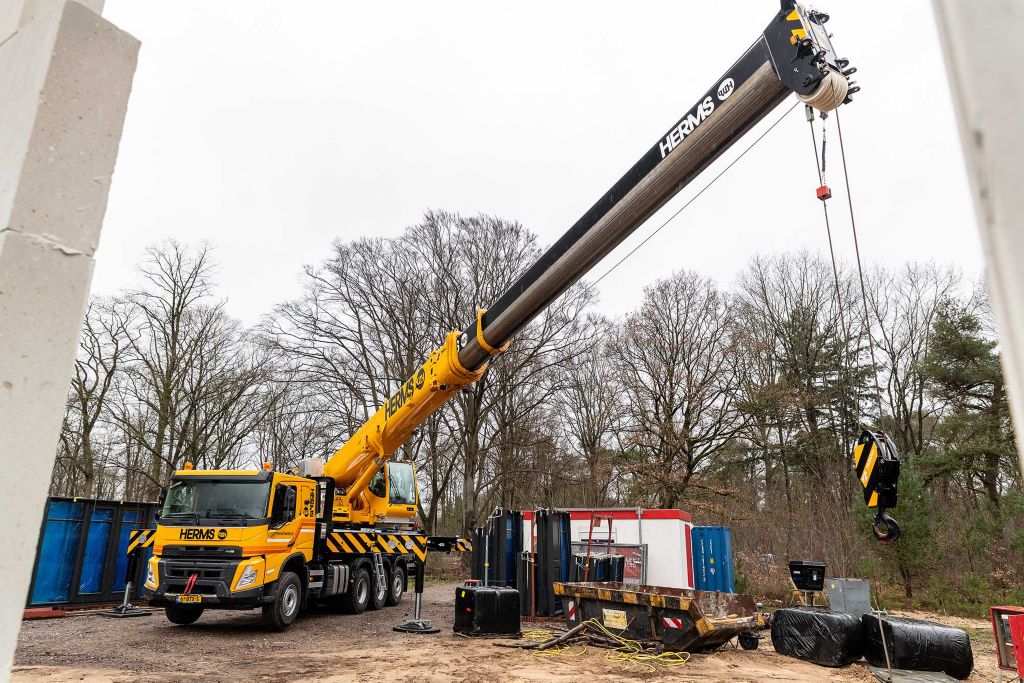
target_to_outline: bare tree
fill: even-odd
[[[743,424],[735,403],[736,378],[730,358],[729,319],[731,312],[726,299],[710,281],[691,272],[682,271],[647,288],[640,309],[627,317],[612,345],[612,354],[627,403],[628,423],[625,428],[625,450],[635,453],[630,465],[639,486],[651,492],[645,500],[663,507],[676,507],[701,470],[708,467],[738,433]]]
[[[98,493],[95,487],[97,477],[102,476],[104,458],[97,451],[97,436],[101,437],[104,417],[109,409],[108,402],[115,379],[125,359],[128,346],[127,315],[122,305],[115,300],[91,299],[88,306],[79,343],[79,351],[71,384],[66,412],[59,445],[57,467],[70,470],[57,492],[69,495],[92,496]]]

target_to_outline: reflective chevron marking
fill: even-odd
[[[152,546],[155,540],[155,531],[150,529],[137,529],[129,531],[129,543],[125,554],[130,554],[138,548],[143,548]]]
[[[326,539],[327,548],[332,552],[340,554],[366,554],[377,552],[382,554],[397,555],[414,554],[422,561],[426,559],[427,549],[427,537],[417,534],[406,534],[378,532],[334,531]]]

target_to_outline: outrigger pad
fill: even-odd
[[[432,634],[439,633],[441,629],[433,627],[429,620],[419,619],[413,619],[393,628],[393,630],[399,632],[425,634]]]
[[[135,617],[148,616],[153,613],[150,611],[136,608],[130,604],[126,606],[122,606],[98,612],[99,616],[111,618],[126,618]]]

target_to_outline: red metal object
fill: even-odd
[[[998,669],[1021,672],[1024,664],[1024,622],[1024,607],[1014,606],[994,606],[989,609],[997,658]]]
[[[589,562],[591,555],[591,549],[593,541],[593,533],[595,526],[595,521],[599,522],[597,525],[599,528],[601,520],[608,520],[608,532],[606,553],[611,555],[612,537],[612,526],[614,519],[612,515],[592,513],[591,516],[587,544],[586,557],[584,571],[584,582],[588,581],[589,573]]]
[[[56,618],[65,617],[65,610],[54,608],[29,608],[24,610],[23,620],[30,620]]]
[[[831,198],[831,190],[827,185],[823,184],[816,189],[816,195],[818,199],[824,201]]]
[[[1024,678],[1024,614],[1016,614],[1008,617],[1012,646],[1017,666],[1017,672],[1019,677]]]

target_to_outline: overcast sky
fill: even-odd
[[[204,2],[107,0],[104,16],[143,41],[98,256],[93,292],[107,295],[136,280],[135,268],[146,246],[170,237],[192,244],[205,240],[214,245],[219,291],[233,314],[250,324],[278,302],[297,295],[302,265],[322,260],[335,238],[398,234],[430,208],[473,214],[483,212],[518,220],[540,235],[545,246],[555,240],[672,125],[757,37],[778,9],[776,0],[734,0],[729,3],[684,2],[352,3],[326,2]],[[971,279],[981,273],[982,257],[930,2],[919,1],[874,5],[846,0],[822,2],[838,53],[851,59],[863,90],[841,112],[861,246],[868,259],[893,263],[919,259],[957,264]],[[695,269],[728,286],[754,254],[827,248],[809,135],[801,106],[795,110],[737,165],[600,285],[602,311],[615,316],[636,306],[644,286],[681,268]],[[674,199],[590,275],[592,280],[659,225],[789,107],[789,100],[699,179]],[[840,257],[853,258],[838,156],[830,156],[831,209]]]

